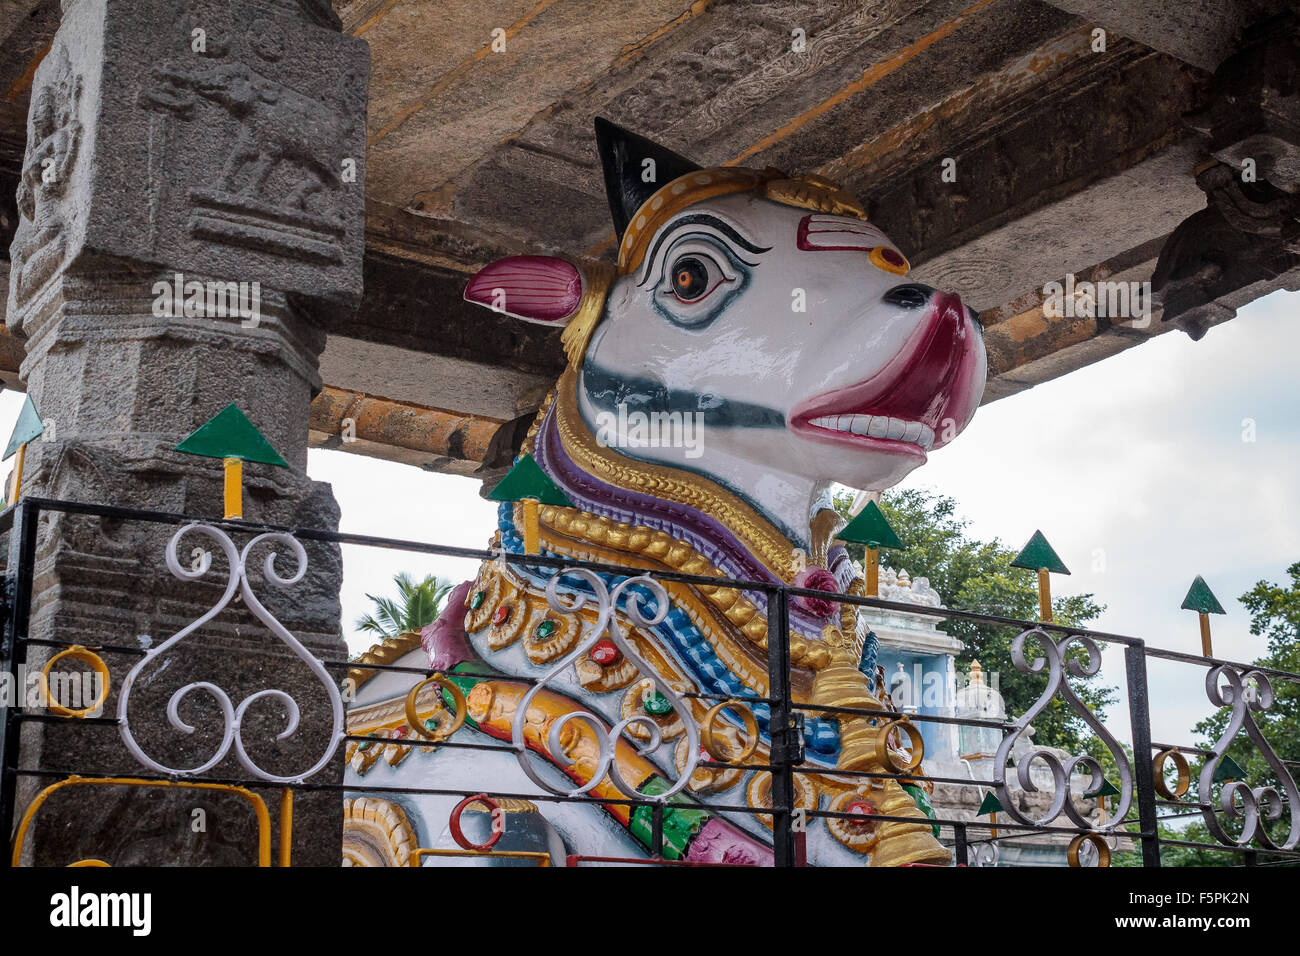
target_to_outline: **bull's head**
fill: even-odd
[[[699,443],[643,442],[616,433],[613,449],[630,458],[687,469],[728,487],[803,539],[810,507],[831,480],[870,490],[892,486],[963,429],[975,412],[985,382],[985,354],[979,322],[957,297],[909,280],[906,257],[866,219],[856,202],[824,180],[737,168],[704,169],[626,130],[596,121],[610,205],[620,242],[616,269],[546,257],[513,257],[484,268],[467,286],[466,299],[530,321],[566,325],[565,346],[578,377],[578,406],[593,435],[643,415],[694,414],[704,429]]]

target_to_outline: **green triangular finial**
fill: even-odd
[[[523,454],[511,469],[489,493],[488,498],[495,501],[514,502],[532,499],[544,504],[573,507],[572,503],[560,488],[542,470],[530,454]]]
[[[995,812],[999,812],[1003,810],[1003,806],[997,796],[990,789],[985,795],[976,815],[981,816]]]
[[[868,547],[878,549],[884,548],[899,549],[904,547],[875,501],[870,499],[867,504],[859,513],[836,537],[844,541],[864,544]]]
[[[1087,798],[1093,798],[1115,796],[1119,796],[1121,791],[1117,788],[1107,779],[1103,778],[1102,786],[1096,791],[1083,794]]]
[[[175,446],[174,450],[194,455],[222,459],[231,458],[288,468],[287,463],[248,419],[233,402]]]
[[[1223,783],[1245,779],[1247,773],[1231,756],[1225,755],[1216,768],[1212,778],[1215,783]]]
[[[1043,535],[1040,530],[1036,530],[1022,550],[1011,562],[1012,567],[1034,570],[1044,569],[1053,573],[1069,575],[1070,572]]]
[[[43,433],[45,427],[29,395],[25,395],[22,408],[1,460],[7,460],[15,454],[20,447],[30,442]]]
[[[1197,575],[1194,580],[1181,606],[1182,609],[1192,610],[1202,613],[1227,614],[1201,575]]]

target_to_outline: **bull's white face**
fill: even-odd
[[[872,247],[896,263],[902,259],[884,234],[859,219],[815,214],[746,193],[715,198],[688,208],[664,224],[648,244],[639,270],[616,281],[586,353],[579,390],[582,413],[593,433],[628,457],[688,469],[732,489],[801,540],[806,536],[810,507],[831,481],[877,490],[894,485],[966,426],[984,391],[986,360],[980,325],[958,297],[922,286],[872,263]],[[664,412],[686,416],[680,431]],[[644,432],[638,411],[651,422]]]

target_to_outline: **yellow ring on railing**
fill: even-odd
[[[93,858],[89,858],[68,864],[66,868],[91,867],[98,867],[111,868],[110,864],[101,860]]]
[[[1190,785],[1190,767],[1184,755],[1176,747],[1160,751],[1153,759],[1153,785],[1156,792],[1166,799],[1172,801],[1179,801],[1182,796],[1187,793]],[[1177,773],[1177,779],[1174,790],[1170,790],[1164,776],[1164,762],[1172,757]]]
[[[40,678],[40,690],[46,702],[46,709],[60,716],[79,718],[83,718],[100,709],[106,700],[109,692],[110,676],[108,667],[98,655],[81,645],[73,645],[52,656],[41,671]],[[49,690],[49,673],[54,664],[64,658],[74,658],[89,664],[101,679],[101,692],[91,706],[80,710],[74,710],[67,708],[53,700]]]
[[[1111,860],[1111,850],[1103,837],[1094,831],[1080,834],[1073,838],[1067,849],[1067,856],[1069,867],[1082,867],[1079,856],[1081,848],[1084,842],[1090,842],[1096,849],[1098,853],[1098,867],[1109,867]]]
[[[709,755],[719,762],[738,764],[742,763],[754,754],[760,742],[759,732],[756,718],[747,706],[733,701],[726,701],[716,704],[707,711],[700,724],[701,741]],[[740,755],[732,757],[721,754],[719,744],[714,735],[716,729],[714,725],[717,718],[723,710],[733,708],[739,710],[749,742]]]
[[[438,741],[448,738],[462,726],[465,720],[467,709],[466,699],[461,689],[442,674],[435,674],[416,684],[408,693],[405,700],[405,713],[408,723],[414,732],[429,740]],[[420,721],[416,706],[417,697],[421,689],[432,682],[448,691],[452,695],[455,706],[455,718],[449,728],[443,731],[431,731]]]
[[[904,773],[916,769],[921,764],[924,754],[924,741],[918,729],[907,718],[897,718],[881,727],[877,736],[875,750],[877,759],[897,773]],[[889,749],[888,742],[889,736],[895,730],[901,730],[906,733],[911,743],[911,753],[909,761],[905,765],[901,764],[895,754]]]

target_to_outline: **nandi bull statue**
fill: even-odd
[[[789,584],[862,595],[865,581],[834,536],[843,523],[831,505],[831,482],[882,490],[899,481],[970,422],[985,386],[985,353],[979,323],[958,297],[907,280],[908,262],[852,198],[823,179],[739,168],[705,168],[600,119],[595,128],[618,242],[616,267],[537,256],[510,257],[483,268],[466,287],[465,299],[527,321],[561,327],[568,364],[522,445],[559,494],[536,511],[541,553],[657,570]],[[349,722],[351,732],[403,739],[409,734],[497,746],[497,751],[448,747],[407,761],[406,748],[386,744],[406,786],[469,787],[492,794],[529,792],[529,779],[550,794],[584,794],[588,803],[505,801],[506,829],[521,843],[604,856],[646,855],[651,844],[651,812],[597,799],[661,798],[664,856],[696,862],[771,863],[770,815],[700,810],[699,805],[771,807],[769,773],[702,766],[709,759],[765,765],[770,742],[767,705],[729,706],[723,700],[767,697],[768,605],[764,593],[616,577],[494,560],[454,591],[443,618],[423,632],[423,650],[438,675],[410,693],[389,673],[364,690]],[[807,818],[806,852],[809,863],[940,864],[950,861],[914,797],[894,780],[840,774],[836,771],[883,771],[889,745],[869,719],[810,710],[804,723],[805,770],[796,776],[796,806],[864,815],[857,818]],[[789,608],[793,698],[815,706],[878,709],[882,691],[860,665],[874,638],[850,605],[796,598]],[[524,505],[503,503],[495,548],[523,552]],[[437,828],[456,800],[420,804],[424,825]],[[375,649],[358,663],[393,661],[417,649],[410,645]],[[379,760],[375,748],[351,760],[355,772]],[[872,813],[917,821],[871,822]]]

